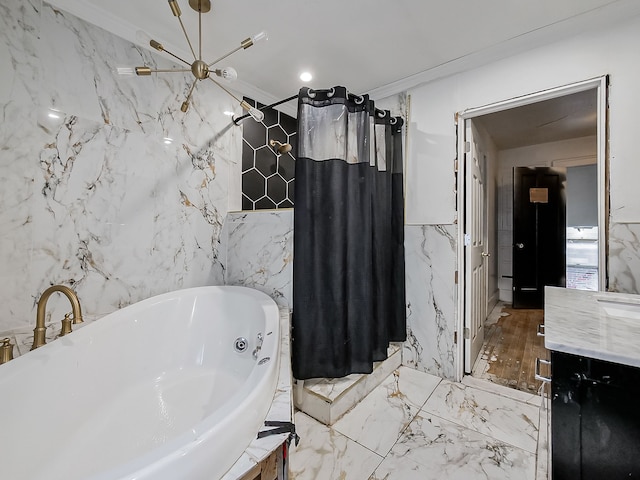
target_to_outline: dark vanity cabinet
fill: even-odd
[[[552,439],[552,480],[608,480],[640,478],[640,368],[560,352],[551,351],[552,393],[551,421]]]

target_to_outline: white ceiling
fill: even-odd
[[[221,64],[235,67],[239,75],[237,90],[264,103],[270,103],[296,94],[302,84],[298,77],[301,71],[310,70],[315,78],[307,85],[318,89],[342,84],[354,93],[371,93],[374,98],[380,98],[427,81],[591,29],[605,27],[640,13],[640,0],[296,0],[212,0],[212,11],[203,15],[204,59],[211,61],[239,45],[240,41],[262,30],[268,30],[269,40],[237,53]],[[142,30],[185,59],[192,59],[177,20],[173,15],[166,0],[46,0],[54,5],[133,42],[140,42],[135,32]],[[193,41],[197,45],[197,13],[190,8],[187,0],[178,0],[183,13],[182,18]]]

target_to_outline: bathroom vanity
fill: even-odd
[[[554,287],[545,287],[545,347],[551,351],[551,451],[553,480],[576,479],[602,479],[637,478],[640,474],[640,408],[637,403],[640,396],[640,296],[636,295],[574,290]]]

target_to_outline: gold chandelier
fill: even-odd
[[[189,0],[190,7],[197,12],[199,17],[198,40],[198,55],[195,51],[181,18],[182,14],[177,0],[168,0],[169,5],[173,14],[178,20],[194,59],[191,63],[165,49],[163,45],[154,39],[149,40],[150,46],[159,51],[167,53],[179,61],[189,66],[189,68],[177,69],[153,69],[148,66],[135,67],[134,71],[137,76],[149,76],[153,73],[182,72],[191,72],[195,78],[184,101],[181,106],[181,112],[187,112],[193,93],[198,81],[209,79],[237,101],[243,109],[247,111],[256,121],[262,121],[265,116],[262,112],[245,101],[238,98],[220,83],[211,76],[211,74],[231,82],[237,78],[237,72],[232,67],[220,68],[212,68],[213,66],[241,49],[247,49],[259,41],[267,39],[267,35],[264,31],[242,41],[240,46],[236,48],[210,63],[203,61],[202,56],[202,14],[211,11],[211,0]]]

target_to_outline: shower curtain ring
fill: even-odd
[[[355,98],[354,99],[355,103],[359,105],[363,103],[364,101],[364,97],[360,95],[354,95]]]
[[[380,118],[384,118],[386,115],[386,110],[378,110],[377,113]]]
[[[333,97],[335,93],[335,89],[334,87],[330,87],[332,88],[328,91],[327,96],[329,98]]]
[[[309,97],[313,99],[314,98],[316,97],[316,92],[313,90],[309,88],[307,93]]]
[[[391,125],[395,125],[397,122],[397,117],[392,117],[390,121]]]

